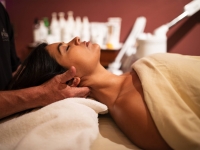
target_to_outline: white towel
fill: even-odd
[[[80,98],[69,98],[54,103],[42,108],[23,115],[18,117],[7,120],[0,123],[0,150],[57,150],[89,150],[91,145],[96,138],[99,132],[98,125],[98,113],[107,111],[107,107],[105,105],[98,102],[90,99]]]

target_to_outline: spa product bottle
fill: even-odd
[[[65,17],[65,13],[63,12],[59,12],[58,16],[59,14],[59,22],[58,20],[60,31],[61,41],[64,41],[64,30],[66,23]]]
[[[39,22],[38,18],[36,18],[34,19],[33,30],[33,41],[34,43],[38,43],[39,41],[39,30],[38,32],[39,26]]]
[[[71,37],[72,39],[73,37],[73,30],[74,32],[75,21],[73,15],[73,11],[69,11],[68,14],[68,21],[67,19],[68,27],[68,32]]]
[[[57,13],[53,12],[52,15],[52,17],[50,27],[50,33],[54,39],[54,42],[61,42],[61,38],[60,29],[59,23],[57,19]]]
[[[43,20],[40,20],[40,24],[38,29],[39,35],[39,42],[46,42],[46,41],[48,34],[48,29],[45,25]]]
[[[49,21],[47,17],[45,17],[43,18],[44,24],[48,30],[48,34],[50,34],[50,32],[49,25],[50,25]]]
[[[81,38],[83,41],[90,41],[90,24],[87,16],[84,16],[83,19],[82,27]]]
[[[73,37],[78,37],[76,36],[80,37],[81,36],[82,26],[82,24],[81,19],[78,15],[75,20],[74,28]]]

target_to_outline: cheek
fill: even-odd
[[[77,74],[82,75],[86,73],[91,72],[96,66],[99,62],[100,58],[100,50],[99,45],[95,45],[93,46],[91,51],[73,51],[73,53],[68,53],[68,55],[64,57],[59,60],[59,63],[66,68],[73,66],[76,68],[77,72]]]
[[[57,62],[62,66],[67,69],[69,69],[71,65],[70,61],[69,60],[64,58],[59,58],[61,59],[57,59]]]
[[[69,67],[73,66],[77,69],[75,70],[78,70],[81,68],[85,68],[83,67],[85,63],[84,62],[82,58],[81,60],[81,58],[77,56],[76,58],[73,57],[69,58],[65,58],[61,60],[62,66],[64,66],[66,68],[71,68]]]

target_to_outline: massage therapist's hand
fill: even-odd
[[[56,76],[50,80],[42,84],[43,89],[46,94],[45,94],[47,97],[45,98],[47,101],[47,98],[49,99],[47,103],[51,103],[55,101],[61,100],[65,98],[76,97],[87,97],[90,91],[88,87],[76,87],[67,85],[66,82],[70,80],[75,77],[76,71],[75,67],[72,66],[69,70],[62,74]]]
[[[85,87],[75,87],[79,84],[80,79],[76,77],[74,78],[76,71],[75,67],[71,67],[68,71],[62,74],[56,76],[50,80],[41,85],[33,87],[22,89],[10,91],[0,91],[0,119],[6,117],[15,113],[29,109],[46,106],[47,105],[65,98],[74,97],[86,97],[89,93],[89,88]],[[74,79],[71,86],[67,85],[66,82],[72,79],[73,77]]]

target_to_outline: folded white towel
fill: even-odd
[[[23,115],[0,123],[0,150],[14,150],[12,149],[21,150],[69,150],[88,150],[93,142],[96,138],[99,132],[98,125],[98,113],[105,112],[107,111],[107,107],[105,105],[98,102],[90,99],[80,98],[69,98],[54,103],[42,108]]]

